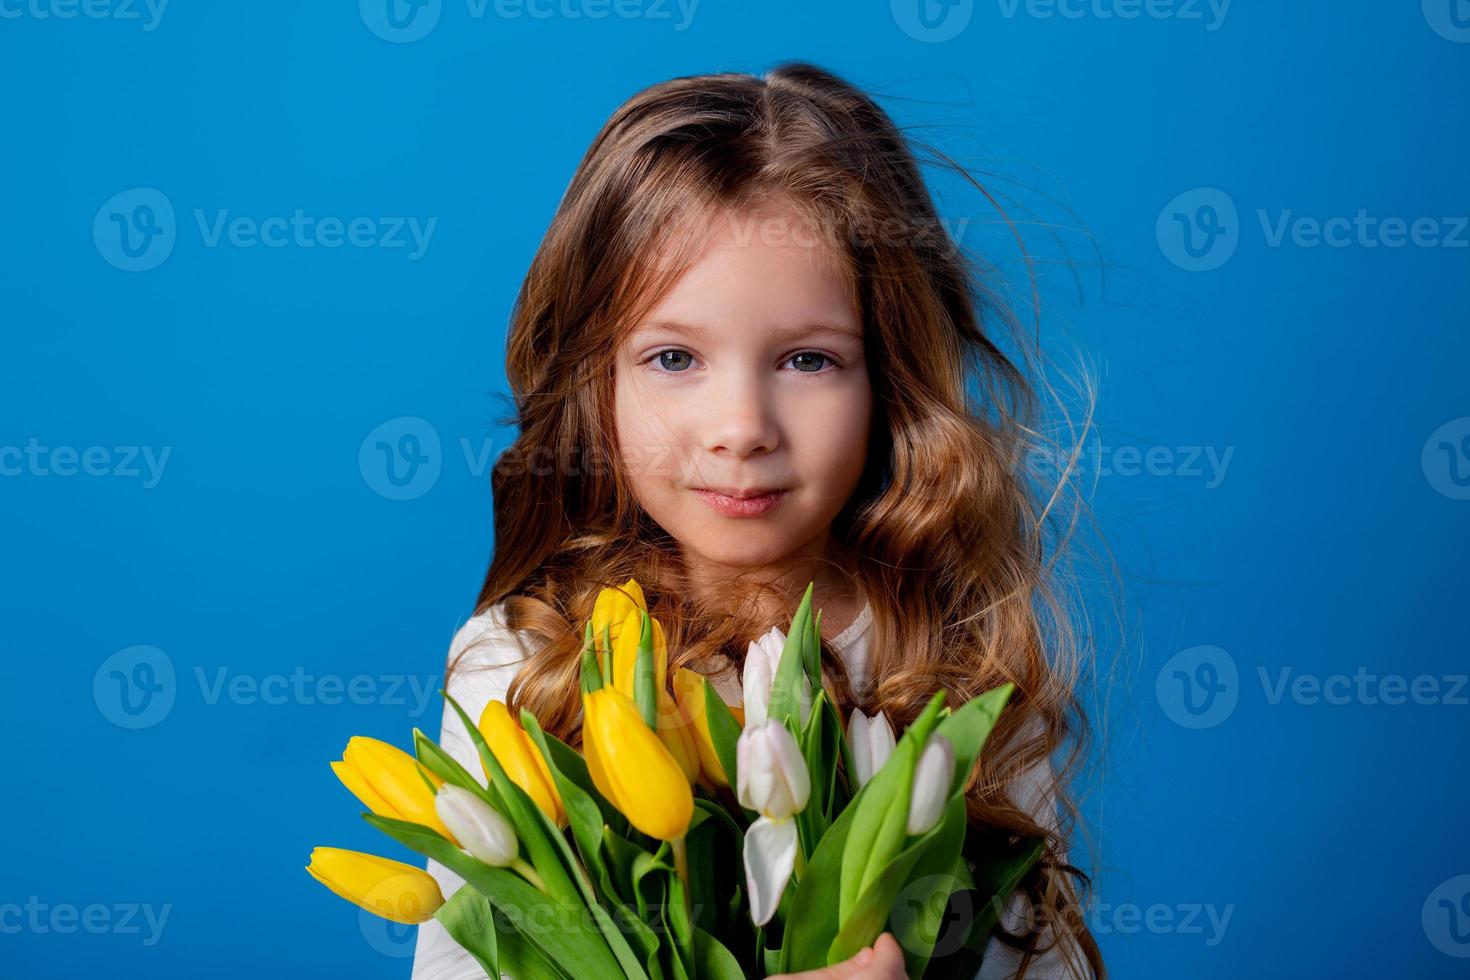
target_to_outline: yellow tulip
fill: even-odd
[[[705,678],[697,672],[688,668],[678,668],[675,673],[673,685],[676,699],[691,722],[701,769],[706,780],[717,787],[727,787],[731,784],[715,751],[709,728],[705,697]],[[732,708],[732,713],[739,712],[738,708]]]
[[[434,794],[420,773],[436,787],[443,782],[406,752],[392,745],[370,737],[356,736],[350,738],[341,762],[331,762],[331,768],[346,787],[374,814],[428,826],[453,842],[453,837],[438,817],[435,809]]]
[[[635,608],[647,611],[645,596],[637,581],[631,578],[619,588],[602,588],[595,602],[592,620],[595,642],[600,646],[604,629],[608,628],[612,640],[615,644],[621,632],[622,623]]]
[[[636,663],[641,637],[642,626],[641,619],[643,615],[637,608],[629,611],[619,630],[613,634],[614,667],[610,679],[611,685],[630,698],[636,699],[635,688]],[[655,690],[662,696],[666,689],[667,659],[667,647],[664,632],[657,618],[652,618],[652,645],[655,679]]]
[[[684,837],[693,814],[693,794],[683,768],[656,733],[647,726],[633,701],[615,688],[606,687],[584,695],[583,746],[591,777],[599,792],[631,821],[632,826],[657,839],[671,841]]]
[[[684,707],[676,700],[660,691],[659,702],[658,734],[661,740],[679,764],[690,784],[697,782],[703,766],[699,748],[699,738],[694,724]]]
[[[366,853],[331,847],[315,847],[306,870],[310,875],[339,896],[381,917],[405,924],[420,924],[429,920],[445,901],[436,879],[421,868]]]
[[[535,744],[517,721],[512,718],[504,702],[496,700],[487,704],[479,720],[478,729],[510,779],[533,799],[544,814],[559,827],[566,827],[568,819],[548,765]],[[494,778],[481,760],[488,781]]]

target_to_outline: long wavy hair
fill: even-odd
[[[962,248],[941,223],[909,142],[872,98],[836,75],[810,64],[790,62],[761,75],[722,73],[676,78],[642,90],[615,111],[587,151],[530,266],[514,308],[506,360],[518,437],[492,468],[495,548],[476,611],[502,604],[510,627],[535,640],[507,695],[513,709],[530,708],[546,729],[580,744],[579,649],[598,591],[636,577],[668,638],[670,664],[712,673],[741,667],[749,641],[790,618],[798,595],[748,592],[732,602],[690,594],[678,544],[642,511],[620,467],[613,411],[614,356],[621,342],[702,250],[699,234],[679,234],[771,199],[793,207],[839,258],[861,315],[875,409],[863,476],[832,528],[831,570],[873,606],[867,693],[859,700],[838,653],[823,643],[823,665],[843,717],[853,705],[906,726],[939,686],[953,706],[1008,680],[1017,688],[966,788],[971,825],[1044,840],[1043,859],[1023,883],[1028,929],[1001,937],[1030,964],[1054,924],[1075,971],[1105,975],[1100,953],[1081,912],[1091,879],[1066,859],[1069,829],[1080,820],[1068,788],[1088,728],[1077,690],[1087,659],[1074,590],[1064,589],[1061,556],[1075,519],[1058,486],[1039,486],[1028,465],[1040,440],[1039,345],[1004,303],[986,265]],[[1063,815],[1056,824],[1039,825],[1016,795],[1019,774],[1066,749],[1050,793]],[[931,150],[998,208],[995,198],[960,166]]]

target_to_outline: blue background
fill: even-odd
[[[1075,19],[997,0],[954,8],[932,33],[908,5],[701,0],[683,30],[678,7],[633,3],[637,17],[501,16],[447,0],[425,36],[407,42],[353,3],[169,4],[152,29],[144,6],[64,19],[66,0],[5,0],[0,26],[0,132],[4,133],[0,409],[0,513],[4,513],[0,709],[7,752],[0,969],[8,977],[337,975],[408,977],[413,934],[380,926],[310,880],[301,868],[316,843],[405,855],[367,826],[326,767],[354,732],[404,743],[411,725],[437,730],[438,703],[421,711],[409,686],[436,687],[450,636],[469,613],[491,549],[487,463],[505,445],[504,329],[519,282],[582,152],[610,111],[642,86],[677,75],[812,59],[871,89],[903,125],[988,175],[1036,257],[1049,348],[1091,364],[1099,387],[1093,508],[1118,562],[1122,626],[1098,627],[1106,695],[1087,802],[1100,903],[1088,914],[1116,977],[1466,976],[1470,961],[1465,761],[1470,708],[1447,697],[1468,665],[1465,617],[1470,412],[1468,239],[1444,221],[1432,246],[1273,244],[1259,217],[1448,219],[1470,213],[1465,170],[1470,46],[1443,4],[1234,3],[1224,15],[1118,17],[1119,3],[1089,0]],[[427,248],[209,245],[196,221],[292,215],[437,220]],[[1354,687],[1342,705],[1274,690],[1287,678],[1365,674],[1436,678],[1436,704],[1386,704]],[[940,208],[1016,285],[1026,273],[998,218],[972,189],[937,174]],[[146,223],[136,188],[155,188],[174,210],[173,247],[152,270],[128,272],[113,214]],[[431,461],[410,486],[395,487],[375,446],[413,448]],[[101,933],[54,928],[50,909],[97,904]],[[150,717],[129,715],[116,678],[149,681],[158,689]],[[122,921],[128,904],[169,910],[157,939]],[[170,452],[159,479],[120,446]],[[93,474],[70,471],[65,450],[94,453]],[[1216,268],[1192,272],[1183,229]],[[1123,447],[1155,455],[1151,472],[1133,473]],[[328,686],[360,676],[358,705]],[[38,927],[14,909],[45,905]]]

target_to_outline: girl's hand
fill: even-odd
[[[836,980],[840,978],[857,978],[861,980],[907,980],[902,953],[896,940],[890,932],[883,932],[872,947],[866,947],[849,960],[817,970],[791,974],[774,975],[767,980]]]

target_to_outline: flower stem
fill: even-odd
[[[517,856],[512,861],[509,867],[518,873],[542,893],[546,893],[547,889],[543,880],[533,867],[521,857]]]
[[[688,859],[686,842],[685,837],[681,836],[671,842],[676,871],[685,891],[686,897],[691,895],[690,889]]]

